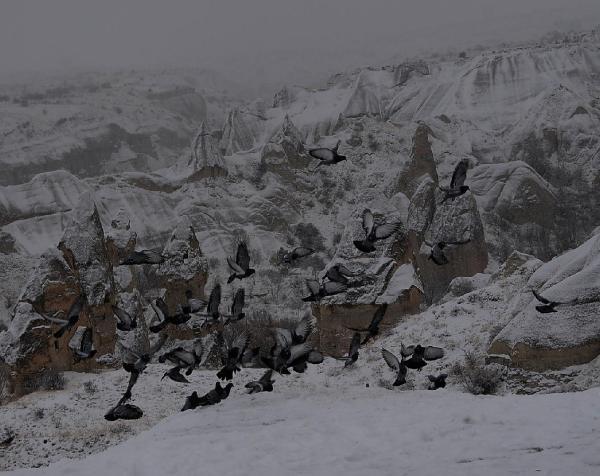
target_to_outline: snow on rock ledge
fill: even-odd
[[[514,366],[535,370],[558,369],[569,366],[588,362],[600,355],[600,235],[595,235],[581,246],[562,255],[539,267],[529,280],[525,292],[528,298],[521,309],[505,328],[496,336],[489,349],[489,354],[504,354],[509,355]],[[538,303],[529,291],[533,289],[537,290],[546,298],[562,302],[576,300],[573,304],[558,307],[557,312],[542,314],[536,311],[535,307]]]

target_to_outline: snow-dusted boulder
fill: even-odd
[[[489,348],[489,354],[504,354],[510,357],[512,365],[533,370],[557,369],[591,361],[600,354],[600,234],[596,234],[579,247],[568,252],[540,266],[530,278],[525,287],[521,304],[516,310],[516,315],[496,337]],[[534,307],[539,304],[530,292],[534,289],[548,299],[572,304],[558,306],[555,313],[539,313]]]
[[[286,115],[281,125],[271,136],[261,151],[261,163],[265,164],[270,167],[286,166],[296,168],[306,167],[310,160],[303,157],[304,151],[304,147],[302,134],[296,127],[290,119],[288,115]]]
[[[191,181],[209,177],[213,178],[227,175],[227,171],[219,145],[219,140],[209,131],[204,121],[201,126],[192,143],[191,149],[191,153],[188,165],[191,169],[191,174],[188,180]]]
[[[346,292],[324,298],[311,306],[318,323],[318,342],[321,350],[329,355],[340,356],[347,351],[347,345],[354,332],[346,327],[367,328],[377,308],[384,304],[388,306],[381,325],[381,329],[392,328],[404,315],[417,312],[422,301],[423,289],[414,269],[409,252],[410,248],[405,227],[386,240],[377,242],[377,252],[365,254],[356,249],[352,241],[364,239],[364,232],[361,219],[363,208],[356,210],[345,230],[332,260],[323,272],[338,263],[359,274],[355,277],[350,278]],[[382,223],[383,218],[389,221],[395,221],[400,219],[399,211],[386,210],[382,213],[373,209],[376,224]]]
[[[438,181],[438,176],[435,162],[429,138],[432,133],[431,129],[425,123],[420,123],[414,132],[410,159],[410,161],[402,171],[399,178],[399,189],[410,197],[416,191],[420,183],[424,180],[425,176],[429,176],[437,185]]]

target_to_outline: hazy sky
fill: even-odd
[[[551,29],[587,28],[600,23],[600,0],[211,0],[0,0],[0,73],[72,69],[129,68],[169,65],[199,65],[219,69],[246,81],[302,81],[350,66],[380,62],[392,57],[401,57],[428,49],[456,47],[483,42],[532,38]]]

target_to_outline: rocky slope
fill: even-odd
[[[207,286],[227,279],[226,256],[233,255],[236,241],[248,239],[256,275],[245,282],[250,302],[282,317],[303,312],[304,278],[318,276],[334,259],[357,265],[375,276],[368,291],[343,294],[314,312],[326,314],[325,306],[367,306],[356,317],[362,323],[381,302],[401,302],[409,294],[407,311],[416,312],[421,304],[439,301],[457,278],[495,270],[516,249],[545,261],[584,242],[599,220],[600,148],[597,137],[600,114],[600,44],[597,34],[582,34],[566,42],[483,52],[465,59],[412,61],[390,66],[365,68],[333,76],[321,90],[290,86],[277,93],[270,108],[261,99],[246,104],[200,88],[196,82],[164,73],[146,77],[122,73],[90,90],[78,83],[64,91],[45,88],[44,93],[0,104],[2,115],[0,162],[5,171],[0,189],[0,252],[6,261],[35,258],[58,244],[82,195],[91,196],[96,205],[96,219],[105,231],[123,210],[138,247],[164,247],[182,219],[192,226],[208,265]],[[349,242],[360,231],[359,216],[364,208],[402,219],[406,229],[371,256],[359,256]],[[467,179],[470,191],[452,202],[443,203],[437,186],[447,186],[456,163],[466,158],[470,163]],[[448,252],[452,264],[440,271],[428,261],[428,241],[469,239],[470,243]],[[348,160],[331,167],[317,167],[306,151],[316,145],[332,147],[338,142]],[[299,245],[310,246],[318,253],[296,269],[283,266],[277,259],[278,251]],[[14,319],[20,305],[11,299],[0,314]]]

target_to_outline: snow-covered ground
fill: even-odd
[[[243,395],[239,385],[227,400],[216,406],[180,413],[174,410],[182,403],[181,390],[171,391],[175,384],[167,382],[162,386],[170,391],[157,395],[162,401],[153,407],[146,406],[144,419],[168,406],[173,414],[154,427],[119,445],[80,461],[63,461],[38,470],[22,469],[7,474],[16,475],[164,475],[219,474],[223,475],[270,474],[351,475],[374,474],[389,475],[412,474],[481,475],[532,474],[555,475],[596,475],[600,469],[598,446],[600,415],[600,387],[577,393],[491,396],[476,396],[448,389],[433,391],[386,390],[372,381],[344,387],[330,385],[326,367],[310,368],[307,374],[278,379],[273,393]],[[103,426],[108,439],[116,426],[127,427],[145,423],[110,423],[101,421],[97,411],[89,409],[90,418],[78,437],[84,444],[95,425]],[[244,372],[243,380],[258,371]],[[22,436],[13,444],[23,446]]]

